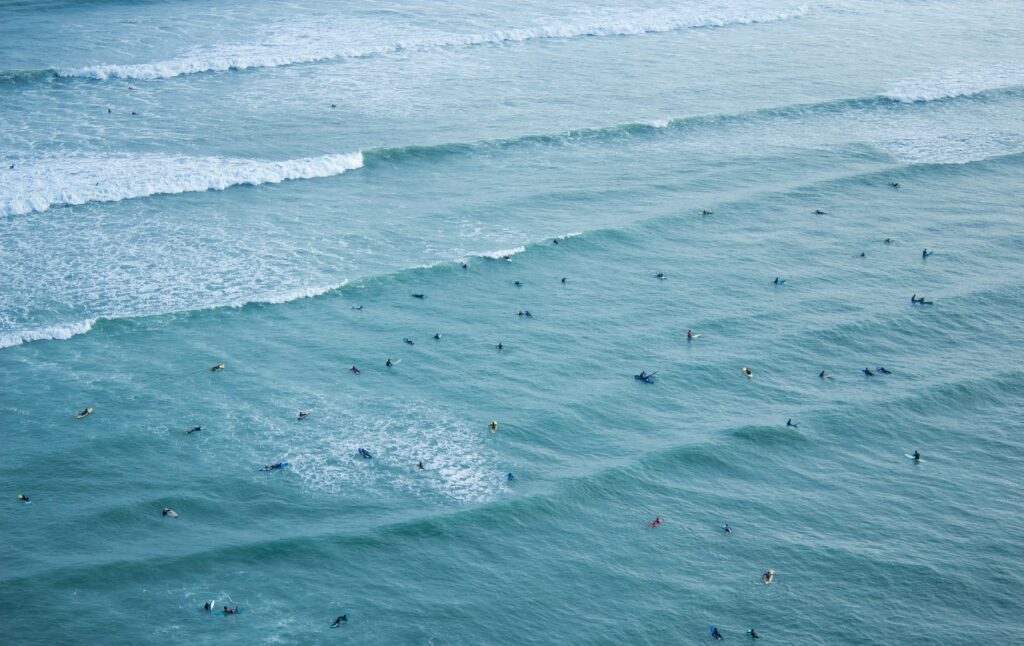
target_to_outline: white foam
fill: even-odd
[[[30,330],[18,330],[11,332],[0,332],[0,348],[6,348],[20,345],[28,342],[44,340],[67,340],[74,336],[89,332],[98,319],[85,320]]]
[[[900,162],[918,164],[964,164],[1013,154],[1024,153],[1024,136],[1018,133],[1000,132],[975,132],[977,133],[940,135],[925,137],[899,139],[883,142],[879,145]]]
[[[590,36],[597,37],[637,35],[706,27],[720,27],[781,21],[799,17],[807,12],[807,6],[795,6],[786,10],[740,9],[730,7],[696,8],[674,7],[628,12],[619,12],[540,21],[536,26],[493,31],[479,34],[428,34],[415,38],[382,44],[357,44],[366,32],[381,31],[380,27],[355,28],[351,21],[344,23],[321,22],[303,25],[276,25],[244,42],[198,47],[169,60],[131,64],[107,64],[57,71],[57,75],[100,79],[163,79],[196,73],[274,67],[344,58],[359,58],[382,54],[521,42],[538,39],[564,39]]]
[[[388,498],[399,493],[446,502],[473,503],[492,500],[504,489],[503,475],[485,441],[490,435],[484,423],[474,430],[423,403],[397,402],[375,399],[370,410],[337,410],[337,401],[317,408],[317,414],[298,426],[292,424],[270,431],[272,444],[289,446],[286,456],[278,458],[289,462],[291,470],[311,489],[333,494],[356,493],[360,496],[373,495]],[[363,459],[356,452],[362,446],[374,456],[372,460]],[[418,461],[424,462],[425,471],[415,469]]]
[[[905,103],[926,102],[952,98],[973,96],[984,92],[1020,86],[1024,85],[1024,68],[1004,67],[994,67],[986,69],[954,69],[920,78],[903,81],[882,96]]]
[[[85,204],[89,202],[110,202],[162,194],[223,190],[232,186],[278,183],[288,180],[329,177],[363,167],[363,157],[361,152],[277,161],[239,158],[202,157],[156,154],[93,155],[81,153],[38,157],[20,161],[15,170],[0,174],[0,215],[13,215],[46,210],[54,206]]]
[[[478,257],[496,259],[502,259],[526,252],[526,246],[520,246],[514,248],[494,251],[484,252],[477,254],[472,254]]]
[[[655,128],[662,129],[667,128],[671,124],[672,120],[667,118],[661,118],[659,119],[654,119],[648,120],[643,122],[644,124]]]

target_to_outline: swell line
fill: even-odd
[[[50,72],[57,77],[76,77],[100,80],[117,79],[153,80],[202,73],[267,68],[344,59],[356,59],[407,52],[424,52],[437,50],[517,43],[539,40],[641,35],[701,28],[715,28],[776,22],[798,18],[809,12],[807,6],[797,6],[781,12],[755,11],[709,14],[705,15],[675,8],[654,9],[615,19],[570,23],[552,21],[535,27],[500,30],[479,34],[447,34],[377,45],[349,48],[344,41],[331,35],[332,30],[311,26],[294,27],[270,39],[270,43],[254,45],[262,40],[195,49],[190,52],[168,60],[134,64],[102,64],[70,69],[54,69]]]
[[[392,147],[370,148],[361,151],[278,161],[252,159],[145,154],[93,155],[82,153],[17,161],[13,170],[0,174],[0,216],[20,215],[61,206],[80,205],[92,202],[112,202],[152,196],[227,189],[233,186],[270,184],[292,180],[326,178],[375,164],[409,160],[432,160],[450,156],[502,151],[524,146],[565,146],[583,143],[595,143],[746,122],[759,119],[796,118],[854,110],[880,109],[902,110],[918,104],[948,101],[990,100],[1024,96],[1024,86],[1001,88],[987,88],[968,94],[961,93],[911,101],[884,95],[766,108],[743,112],[692,116],[571,130],[562,133],[526,135],[501,139]],[[954,162],[963,143],[940,142],[945,154],[943,161]],[[901,149],[911,149],[912,142],[894,142],[892,147],[899,158]],[[925,161],[921,152],[907,161]]]
[[[536,248],[547,247],[549,239],[545,238],[544,242],[530,242],[514,248],[469,254],[423,266],[401,268],[382,275],[366,276],[354,281],[344,280],[338,284],[321,287],[308,287],[277,294],[252,297],[242,301],[214,305],[192,309],[140,314],[114,314],[27,330],[17,330],[0,333],[0,349],[17,346],[34,341],[55,340],[65,340],[90,331],[101,321],[115,321],[125,319],[143,319],[173,314],[263,305],[277,305],[308,298],[324,297],[342,291],[350,286],[359,287],[373,281],[411,272],[428,271],[474,258],[505,261]],[[1015,153],[989,158],[959,162],[919,163],[900,163],[888,168],[826,179],[810,186],[843,182],[875,181],[883,184],[894,168],[904,170],[941,168],[989,163],[1002,160],[1024,160],[1024,153]],[[607,228],[565,234],[558,239],[582,236],[587,238],[622,235],[622,229]],[[786,189],[786,193],[805,190],[807,186]]]

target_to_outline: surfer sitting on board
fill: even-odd
[[[913,459],[916,463],[921,461],[921,455],[918,450],[915,450],[913,454]]]
[[[233,609],[226,606],[224,606],[222,611],[224,615],[235,615],[240,613],[240,612],[237,606]]]

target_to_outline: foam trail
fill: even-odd
[[[163,79],[198,73],[273,67],[346,58],[358,58],[409,51],[428,51],[441,49],[522,42],[539,39],[568,39],[582,37],[624,36],[666,32],[697,28],[710,28],[784,21],[806,15],[807,6],[796,6],[783,11],[716,8],[713,13],[702,13],[700,9],[661,8],[623,14],[601,15],[577,22],[551,22],[528,28],[501,30],[480,34],[439,34],[385,44],[351,45],[361,35],[353,32],[352,25],[279,25],[265,34],[258,34],[247,42],[195,48],[177,57],[165,61],[131,64],[107,64],[55,71],[58,76],[99,79]]]
[[[879,146],[888,152],[901,163],[916,164],[936,164],[959,165],[999,157],[1024,153],[1024,136],[1011,132],[979,132],[962,135],[938,135],[930,137],[907,138],[880,142]]]
[[[905,103],[927,102],[960,97],[969,97],[996,90],[1024,86],[1024,68],[999,67],[985,70],[973,70],[959,69],[916,79],[904,81],[883,95],[886,98]]]
[[[93,202],[112,202],[155,195],[222,190],[233,186],[278,183],[288,180],[331,177],[363,166],[362,152],[278,161],[234,158],[174,156],[158,154],[128,154],[107,156],[74,154],[32,159],[18,163],[16,170],[0,174],[0,216],[46,211],[53,206],[78,205]]]
[[[44,340],[67,340],[77,335],[84,334],[90,331],[99,318],[97,318],[56,325],[38,329],[0,333],[0,349],[21,345],[30,342]]]

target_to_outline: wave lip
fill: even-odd
[[[107,156],[80,154],[64,155],[19,162],[16,171],[0,174],[0,216],[41,212],[55,206],[77,205],[93,202],[112,202],[155,195],[223,190],[233,186],[278,183],[288,180],[320,178],[334,176],[363,166],[362,151],[351,153],[279,161],[215,157],[196,157],[156,154],[127,154]]]
[[[95,65],[78,68],[52,70],[57,76],[89,78],[98,80],[119,79],[154,80],[199,73],[276,67],[346,58],[360,58],[410,51],[421,51],[523,42],[532,40],[641,35],[697,28],[709,28],[777,22],[801,17],[809,11],[805,4],[782,11],[739,11],[724,9],[712,14],[674,8],[654,9],[623,15],[599,16],[580,22],[551,22],[533,27],[501,30],[480,34],[443,34],[377,45],[352,46],[349,38],[338,37],[346,31],[327,28],[323,25],[290,26],[264,37],[254,37],[251,43],[238,43],[195,48],[175,58],[148,63]]]
[[[902,82],[884,94],[884,98],[903,103],[916,103],[937,101],[962,97],[971,97],[995,91],[1024,86],[1024,68],[998,67],[985,70],[976,70],[958,69]]]
[[[34,341],[49,340],[66,340],[78,335],[88,333],[99,319],[95,318],[74,322],[57,324],[47,327],[31,330],[8,332],[0,333],[0,349],[17,346]]]

